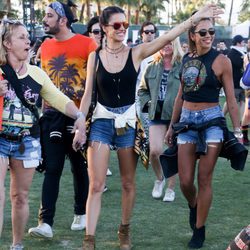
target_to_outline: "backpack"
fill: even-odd
[[[248,53],[248,58],[249,62],[247,66],[245,71],[244,72],[242,77],[242,81],[245,86],[250,87],[250,64],[249,55]]]

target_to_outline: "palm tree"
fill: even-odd
[[[141,5],[140,10],[143,14],[145,17],[147,21],[151,21],[153,16],[154,17],[157,16],[159,10],[161,10],[165,11],[165,7],[163,3],[165,1],[159,0],[153,0],[155,1],[149,0],[142,0],[142,4]]]
[[[229,14],[228,25],[229,27],[231,25],[231,21],[232,13],[233,8],[234,0],[231,0],[231,5]]]

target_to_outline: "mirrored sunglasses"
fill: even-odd
[[[210,36],[211,34],[211,36],[215,34],[215,29],[213,28],[209,28],[208,30],[206,29],[202,29],[198,31],[197,31],[193,33],[197,33],[202,37],[206,36],[206,35],[208,32]]]
[[[121,27],[122,25],[126,30],[129,26],[129,23],[127,22],[114,22],[116,23],[105,25],[107,26],[111,26],[115,29],[113,30],[119,30]]]
[[[149,33],[154,34],[155,34],[155,31],[153,30],[144,30],[143,32],[148,35]]]

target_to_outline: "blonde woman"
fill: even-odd
[[[147,68],[142,78],[138,93],[142,112],[148,112],[150,122],[149,123],[149,134],[150,156],[151,165],[156,176],[152,193],[152,197],[157,199],[162,197],[164,187],[166,182],[162,172],[159,156],[163,152],[164,140],[171,118],[173,109],[174,101],[177,95],[180,84],[179,73],[181,66],[181,62],[183,54],[178,37],[172,42],[167,43],[155,56],[154,60]],[[174,189],[176,176],[173,176],[169,178],[168,186],[164,196],[163,201],[170,202],[174,201],[175,197]]]
[[[19,250],[23,249],[22,241],[29,214],[28,196],[34,173],[41,159],[41,149],[39,137],[40,133],[38,122],[36,103],[40,95],[48,102],[59,111],[76,120],[75,125],[78,130],[79,136],[78,140],[75,144],[75,151],[84,143],[84,120],[82,115],[72,101],[55,87],[45,72],[38,67],[30,65],[26,62],[29,55],[30,46],[29,33],[23,24],[18,21],[3,20],[0,27],[0,74],[6,73],[4,76],[5,80],[0,80],[0,95],[4,95],[4,100],[2,128],[0,132],[0,235],[3,222],[3,209],[5,197],[4,185],[7,168],[10,167],[10,195],[12,211],[12,230],[13,242],[10,249],[15,250]],[[17,85],[22,86],[21,93],[17,91],[18,88],[14,87],[14,81],[7,81],[8,78],[15,79]],[[15,78],[12,76],[16,72]]]

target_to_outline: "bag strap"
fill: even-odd
[[[95,56],[94,68],[93,79],[92,95],[91,102],[91,106],[94,110],[95,105],[96,107],[97,99],[96,83],[97,79],[97,70],[99,59],[99,52],[96,51]]]
[[[22,88],[22,87],[14,69],[8,64],[4,64],[6,65],[2,65],[1,68],[4,74],[4,78],[10,83],[14,90],[17,96],[25,107],[29,109],[34,115],[38,122],[39,118],[39,113],[37,107],[26,102]]]

